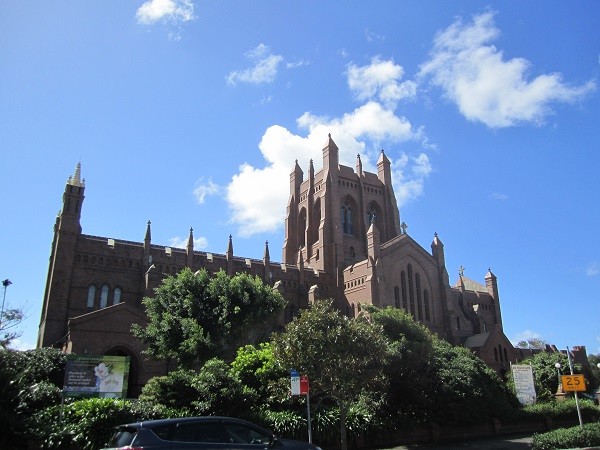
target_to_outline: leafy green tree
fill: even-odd
[[[191,370],[182,369],[170,372],[166,375],[151,378],[142,389],[139,400],[154,404],[161,405],[165,407],[183,410],[188,410],[191,414],[192,406],[192,402],[197,398],[198,393],[193,384],[196,376],[196,372]]]
[[[244,417],[248,417],[249,412],[254,405],[255,395],[250,391],[246,390],[237,377],[231,372],[230,367],[223,361],[215,358],[206,362],[199,374],[195,377],[193,386],[198,393],[197,397],[192,403],[195,409],[195,413],[201,415],[218,415]]]
[[[389,382],[382,413],[384,417],[393,418],[403,426],[408,427],[428,420],[433,409],[432,396],[437,387],[434,368],[434,351],[432,334],[427,328],[416,322],[404,309],[392,308],[379,309],[375,307],[369,307],[368,310],[372,321],[382,327],[384,334],[390,342],[389,350],[390,356],[386,371]]]
[[[438,422],[451,424],[456,423],[469,424],[480,423],[493,417],[503,420],[511,419],[514,415],[519,406],[517,398],[495,372],[469,350],[463,347],[454,346],[443,340],[434,337],[434,365],[436,386],[433,395],[433,403],[436,407],[432,412],[432,419]]]
[[[243,344],[265,341],[274,327],[276,314],[283,308],[285,301],[279,293],[263,283],[259,278],[240,273],[232,277],[227,276],[223,270],[211,277],[204,268],[194,274],[188,267],[175,276],[168,276],[157,289],[154,297],[147,297],[143,300],[149,320],[146,328],[134,325],[132,332],[148,345],[148,353],[159,359],[173,360],[180,366],[190,368],[213,357],[232,358],[239,346]]]
[[[533,370],[534,384],[538,400],[552,400],[557,391],[559,383],[559,372],[555,366],[556,363],[561,363],[560,374],[569,374],[569,363],[566,355],[559,352],[548,352],[542,351],[522,361],[521,364],[530,364]],[[576,373],[580,371],[581,367],[576,367]]]
[[[0,348],[8,348],[12,341],[21,336],[22,332],[17,330],[17,328],[25,318],[25,316],[22,310],[18,308],[10,308],[2,311],[0,315]]]
[[[20,448],[24,443],[27,430],[27,419],[41,408],[59,404],[61,399],[60,390],[62,386],[66,361],[66,356],[57,349],[44,348],[26,351],[18,351],[7,349],[0,350],[0,448]]]
[[[547,344],[548,343],[544,340],[537,338],[531,338],[526,340],[522,340],[517,343],[516,347],[526,349],[545,349]]]
[[[283,406],[290,406],[289,385],[289,373],[278,364],[273,355],[272,346],[270,342],[264,342],[257,346],[247,345],[239,348],[236,357],[231,364],[231,370],[240,380],[245,387],[255,392],[260,400],[261,404],[268,406],[272,409],[279,409]]]
[[[385,381],[384,369],[388,358],[388,341],[383,335],[381,327],[361,319],[349,319],[333,308],[330,301],[318,301],[302,312],[287,326],[284,332],[274,335],[272,339],[274,355],[281,365],[288,369],[295,369],[309,377],[312,393],[333,397],[339,408],[340,420],[340,441],[342,450],[346,450],[347,444],[346,420],[351,404],[361,398],[364,392],[381,388]]]

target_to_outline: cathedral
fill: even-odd
[[[192,228],[185,248],[173,248],[152,243],[151,222],[147,223],[144,240],[139,242],[83,234],[80,223],[85,187],[80,164],[66,183],[61,210],[56,220],[38,336],[38,347],[57,347],[69,353],[99,355],[129,356],[131,360],[128,395],[134,397],[151,377],[167,373],[166,363],[154,360],[142,353],[145,347],[130,331],[133,324],[144,325],[148,323],[141,299],[152,294],[163,278],[188,267],[195,271],[204,268],[211,274],[222,270],[231,275],[242,272],[257,276],[282,294],[288,303],[280,320],[283,325],[318,298],[331,298],[338,309],[350,317],[356,317],[366,304],[404,309],[417,321],[451,343],[469,348],[492,368],[503,375],[518,358],[518,353],[504,334],[497,278],[489,269],[482,283],[466,278],[462,270],[452,286],[445,265],[444,244],[435,232],[429,251],[411,238],[400,216],[392,185],[390,161],[382,150],[377,163],[377,173],[364,172],[359,155],[354,168],[339,164],[339,149],[330,135],[322,151],[324,167],[316,173],[311,159],[306,179],[297,161],[290,175],[290,193],[286,215],[282,262],[271,261],[267,242],[262,260],[235,256],[231,235],[225,254],[194,251]]]

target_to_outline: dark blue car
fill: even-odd
[[[104,450],[182,450],[186,449],[225,450],[268,450],[272,449],[291,450],[322,450],[318,447],[305,442],[278,438],[267,430],[245,420],[225,417],[190,417],[152,420],[121,425],[115,428],[115,432]]]

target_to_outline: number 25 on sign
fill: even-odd
[[[562,375],[561,379],[563,391],[569,392],[574,391],[586,391],[586,386],[585,379],[583,375]]]

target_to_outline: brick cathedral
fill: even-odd
[[[358,316],[364,304],[405,309],[412,317],[449,342],[469,348],[491,367],[503,374],[519,356],[503,332],[497,277],[489,269],[481,283],[467,278],[461,269],[456,283],[451,286],[445,264],[444,244],[435,232],[430,252],[412,239],[400,217],[392,185],[390,161],[382,151],[377,162],[377,174],[364,171],[358,155],[355,169],[339,164],[339,150],[330,135],[323,149],[323,168],[316,172],[310,160],[307,179],[297,162],[290,175],[290,194],[285,222],[285,237],[281,263],[271,261],[267,242],[262,260],[234,256],[231,235],[225,254],[194,251],[192,229],[185,249],[152,244],[150,221],[147,225],[144,240],[139,242],[83,234],[80,223],[85,187],[80,164],[66,183],[61,211],[56,220],[39,330],[38,347],[58,347],[69,353],[130,356],[131,360],[129,395],[134,397],[151,377],[164,374],[168,368],[164,362],[154,360],[142,354],[143,344],[130,333],[132,324],[144,325],[147,321],[142,303],[144,296],[151,296],[164,277],[175,274],[185,267],[197,270],[204,267],[210,274],[222,270],[231,275],[241,271],[257,276],[282,294],[288,303],[280,320],[282,325],[292,319],[300,310],[318,298],[332,298],[337,308],[350,317]]]

